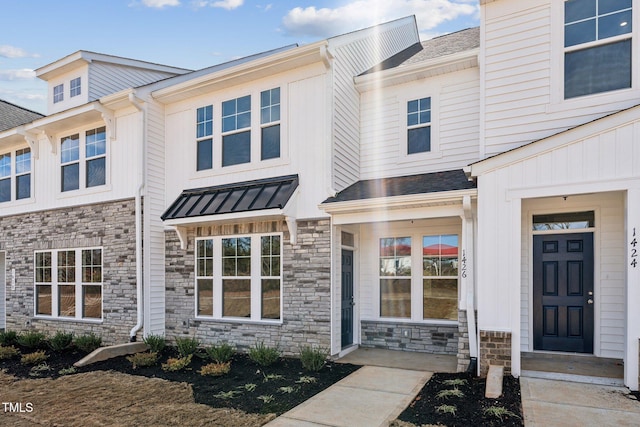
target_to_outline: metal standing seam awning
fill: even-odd
[[[220,218],[246,218],[248,213],[255,212],[257,216],[264,216],[270,212],[276,215],[283,215],[287,221],[293,241],[295,236],[294,218],[284,212],[285,207],[298,188],[299,182],[298,174],[283,176],[195,189],[184,190],[163,214],[161,218],[167,225],[175,227],[180,237],[181,243],[185,245],[184,238],[181,233],[187,225],[216,220]]]

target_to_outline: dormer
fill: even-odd
[[[132,88],[158,81],[170,77],[190,72],[190,70],[86,51],[78,51],[70,55],[36,70],[36,76],[48,83],[48,104],[47,113],[52,114],[85,104],[127,88]]]

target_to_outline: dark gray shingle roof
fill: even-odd
[[[473,181],[469,181],[466,175],[462,169],[455,170],[406,176],[376,179],[359,181],[346,188],[338,193],[333,197],[326,199],[323,203],[328,203],[350,201],[376,198],[450,191],[469,189],[473,189],[477,187]]]
[[[3,100],[0,100],[0,132],[25,124],[43,117],[43,115],[7,102]]]
[[[234,213],[276,208],[283,208],[293,194],[298,185],[298,174],[278,177],[196,189],[184,190],[181,194],[160,218],[165,220]]]
[[[367,74],[393,68],[405,66],[473,49],[480,47],[480,34],[479,27],[474,27],[426,40],[411,46],[361,74]]]

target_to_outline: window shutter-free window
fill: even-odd
[[[431,151],[431,98],[428,97],[419,99],[408,101],[407,106],[407,154],[413,154]]]
[[[251,96],[248,95],[243,97],[223,102],[222,105],[222,166],[228,166],[251,162]]]

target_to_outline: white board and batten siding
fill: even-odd
[[[39,158],[32,158],[32,198],[0,205],[0,217],[30,212],[47,210],[133,198],[137,187],[135,183],[139,182],[140,156],[139,145],[142,137],[139,114],[132,107],[115,113],[116,127],[115,139],[111,139],[107,133],[106,168],[106,185],[65,192],[61,192],[61,170],[60,147],[62,138],[75,134],[83,135],[86,131],[105,126],[104,122],[98,121],[75,128],[67,129],[51,136],[55,149],[47,138],[39,138],[38,143]],[[22,143],[18,146],[6,148],[10,150],[27,147],[27,143]]]
[[[479,192],[483,195],[479,199],[478,272],[479,276],[478,309],[484,314],[479,320],[480,330],[518,330],[520,351],[531,351],[532,311],[532,253],[531,219],[533,214],[592,210],[596,213],[594,258],[595,286],[595,352],[597,356],[620,358],[624,356],[626,288],[626,223],[632,219],[626,218],[624,191],[637,183],[640,176],[640,150],[634,142],[640,140],[640,108],[633,108],[498,157],[505,160],[491,169],[492,159],[487,161],[478,177]],[[518,289],[512,286],[515,280],[520,282]],[[502,258],[493,256],[497,251],[503,254]]]
[[[150,101],[146,105],[147,126],[146,131],[147,136],[146,159],[146,175],[144,197],[143,221],[144,235],[149,245],[143,252],[144,278],[146,292],[144,296],[145,334],[164,335],[165,325],[165,243],[164,226],[160,218],[166,207],[165,192],[165,135],[164,106],[154,101]]]
[[[640,95],[639,79],[634,78],[635,88],[563,100],[563,2],[554,0],[529,0],[525,1],[503,1],[489,2],[482,6],[484,19],[482,28],[484,39],[482,48],[484,89],[482,94],[484,114],[483,157],[488,157],[554,134],[637,104],[637,100]],[[634,41],[639,31],[634,24]],[[636,59],[633,65],[635,71],[640,60]]]
[[[335,59],[333,63],[333,127],[332,136],[333,144],[332,151],[333,163],[332,167],[333,187],[338,192],[360,179],[360,133],[360,95],[354,84],[355,77],[397,53],[420,41],[413,16],[384,24],[364,30],[329,39],[329,49]]]
[[[322,64],[318,63],[245,84],[224,89],[166,105],[166,150],[164,162],[166,174],[165,187],[165,208],[169,206],[183,190],[221,185],[294,174],[299,174],[299,188],[295,199],[290,202],[296,204],[295,213],[298,219],[327,217],[326,213],[318,209],[318,205],[330,195],[330,162],[327,144],[330,139],[330,110],[328,106],[329,76]],[[259,105],[259,92],[275,87],[281,87],[281,152],[280,158],[261,161],[259,153],[260,136],[259,115],[257,108],[252,110],[252,122],[251,133],[252,155],[250,163],[222,167],[220,158],[221,152],[221,134],[220,115],[222,102],[252,93],[252,103]],[[208,105],[213,105],[213,123],[214,168],[206,171],[196,171],[196,109]]]
[[[382,91],[374,90],[363,93],[361,99],[361,179],[373,179],[382,177],[399,176],[462,168],[479,159],[479,150],[480,90],[478,70],[474,68],[407,83],[385,87]],[[424,154],[406,155],[406,103],[411,100],[431,96],[432,120],[432,152]]]

